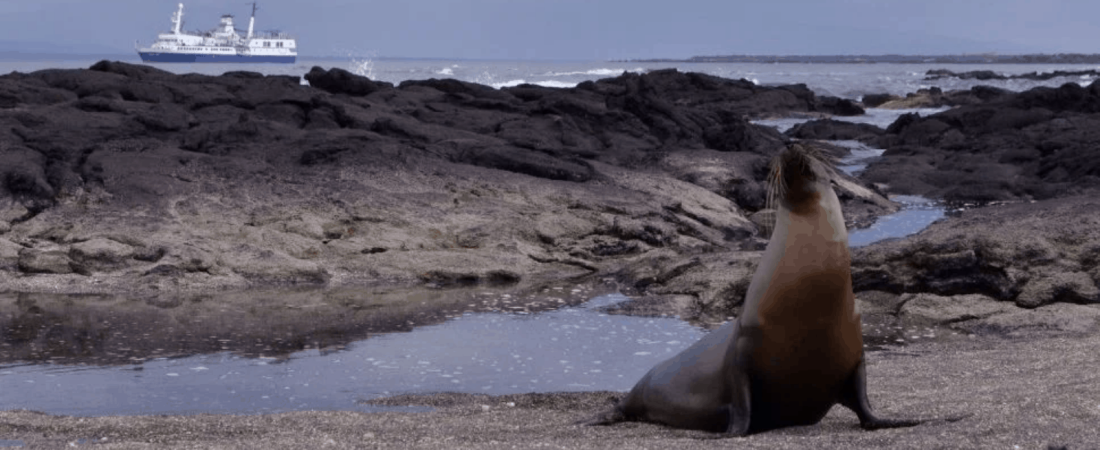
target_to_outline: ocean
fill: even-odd
[[[301,57],[293,64],[148,64],[175,73],[199,73],[217,75],[228,71],[243,70],[272,75],[305,75],[312,67],[339,68],[377,80],[396,84],[406,80],[437,78],[452,78],[501,88],[527,83],[551,87],[568,88],[584,81],[617,76],[624,72],[642,73],[658,69],[674,68],[683,72],[698,72],[733,79],[745,79],[764,85],[804,83],[817,94],[860,100],[866,94],[886,93],[903,96],[923,88],[938,87],[944,90],[965,89],[978,85],[989,85],[1019,92],[1038,86],[1057,86],[1069,82],[1088,85],[1095,77],[1061,77],[1040,81],[1022,79],[1000,80],[964,80],[953,78],[932,81],[924,80],[927,70],[946,69],[956,72],[987,70],[1009,75],[1037,72],[1100,70],[1095,64],[899,64],[883,63],[861,64],[632,62],[582,61],[494,61],[435,59],[406,59],[351,57],[344,59],[328,59]],[[141,64],[136,54],[110,57],[39,55],[33,54],[9,56],[0,59],[0,75],[16,71],[24,73],[47,68],[87,68],[103,58]]]

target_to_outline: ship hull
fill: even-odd
[[[143,62],[172,63],[292,63],[296,62],[296,56],[256,55],[241,55],[233,54],[227,55],[213,54],[180,53],[158,52],[138,52]]]

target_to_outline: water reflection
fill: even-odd
[[[917,233],[945,216],[945,208],[940,204],[924,197],[899,195],[891,196],[891,200],[903,204],[902,209],[896,213],[879,217],[873,225],[867,228],[850,231],[849,236],[849,247],[860,247],[891,238],[900,238]]]
[[[924,117],[946,111],[949,107],[935,108],[892,109],[872,108],[865,108],[865,114],[857,116],[837,116],[831,118],[834,120],[853,123],[866,123],[886,129],[902,115],[909,113],[916,113]],[[785,132],[797,125],[806,122],[820,118],[808,115],[796,116],[791,117],[751,120],[754,124],[774,127],[780,132]]]
[[[827,142],[848,149],[850,153],[839,159],[837,168],[850,176],[854,176],[865,169],[869,163],[882,156],[885,151],[884,149],[870,147],[858,141],[850,140],[835,140]]]
[[[566,391],[627,390],[652,366],[698,340],[705,332],[678,319],[606,315],[599,309],[628,299],[620,294],[600,295],[586,287],[558,287],[527,294],[506,293],[483,289],[411,290],[376,292],[302,290],[145,300],[103,295],[0,294],[0,404],[6,409],[23,408],[55,414],[82,415],[225,413],[262,413],[316,409],[375,411],[389,408],[361,404],[362,400],[403,393],[454,392],[498,394]],[[944,215],[943,207],[919,197],[901,196],[893,198],[907,206],[901,212],[880,218],[874,226],[849,233],[851,247],[917,232]],[[891,324],[871,322],[865,328],[869,348],[895,343],[902,332]]]
[[[603,314],[599,309],[628,299],[620,294],[598,296],[578,307],[566,299],[586,295],[585,288],[540,291],[540,299],[518,299],[507,293],[443,291],[454,298],[450,306],[436,304],[436,315],[468,309],[443,323],[417,327],[414,332],[380,334],[364,340],[371,321],[339,309],[326,309],[294,295],[315,295],[326,301],[349,296],[320,293],[285,293],[297,305],[289,317],[271,300],[249,314],[217,316],[229,323],[214,326],[215,317],[180,317],[171,310],[158,315],[142,310],[141,303],[100,310],[65,298],[57,299],[68,318],[40,296],[21,297],[14,302],[18,313],[31,318],[11,320],[19,325],[5,331],[4,351],[48,348],[54,338],[63,347],[50,350],[62,355],[101,354],[115,366],[48,362],[0,364],[0,403],[6,408],[23,408],[55,414],[100,415],[217,413],[259,413],[319,409],[374,411],[387,408],[364,405],[360,401],[395,394],[445,391],[496,394],[567,391],[626,390],[652,366],[698,340],[705,332],[675,318],[653,318]],[[944,214],[942,209],[918,197],[895,198],[913,208],[880,219],[874,227],[850,233],[851,245],[856,247],[887,236],[911,233]],[[265,348],[257,353],[238,350],[183,357],[129,357],[133,361],[124,365],[107,349],[161,352],[169,342],[193,351],[205,342],[220,346],[243,343]],[[284,341],[281,333],[308,324],[344,331],[328,345],[321,345],[323,332],[297,331],[299,351],[275,350],[271,343]],[[235,302],[209,299],[203,311],[229,309]],[[112,324],[129,324],[137,335],[124,339]],[[63,328],[44,319],[51,313],[70,325]],[[97,297],[83,302],[108,303],[124,300]],[[893,336],[871,324],[871,336]],[[497,312],[471,312],[477,306]],[[872,339],[869,346],[889,342]],[[375,320],[387,317],[384,308]]]
[[[627,390],[647,369],[699,339],[704,332],[677,319],[636,317],[602,314],[597,308],[628,299],[618,294],[598,297],[582,306],[539,313],[468,313],[445,323],[418,328],[415,333],[392,333],[349,344],[343,350],[323,353],[313,348],[279,358],[252,358],[226,353],[176,358],[160,358],[128,366],[101,367],[46,364],[0,366],[0,403],[6,408],[24,408],[56,414],[80,415],[226,413],[265,413],[306,409],[375,410],[379,407],[361,405],[359,401],[397,393],[442,391],[497,394],[533,392],[608,390]]]
[[[569,291],[560,287],[536,293],[510,295],[490,289],[296,289],[243,291],[208,295],[167,294],[146,298],[123,295],[73,295],[30,293],[0,293],[0,363],[33,362],[96,364],[132,364],[151,359],[228,351],[245,357],[282,357],[303,350],[332,351],[373,334],[412,330],[416,326],[439,323],[467,312],[506,310],[537,311],[579,304],[594,294],[587,288]]]

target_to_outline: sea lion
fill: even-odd
[[[679,428],[708,430],[738,436],[783,427],[818,423],[837,402],[855,411],[863,429],[915,426],[923,420],[893,420],[876,417],[867,401],[860,314],[855,311],[847,233],[838,199],[829,182],[835,175],[830,161],[817,148],[794,142],[773,159],[770,176],[769,203],[776,208],[771,237],[749,287],[741,316],[701,338],[697,343],[651,369],[615,407],[581,423],[598,426],[628,420],[655,422]]]

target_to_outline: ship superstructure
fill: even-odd
[[[178,9],[171,17],[172,29],[168,32],[158,34],[157,39],[150,47],[136,49],[144,62],[209,62],[232,63],[237,62],[258,63],[262,62],[275,63],[294,63],[297,55],[295,38],[285,33],[277,32],[254,33],[255,14],[258,9],[254,1],[247,34],[242,37],[234,27],[232,15],[222,15],[218,27],[210,31],[199,33],[188,33],[181,31],[183,20],[183,3],[178,4]]]

